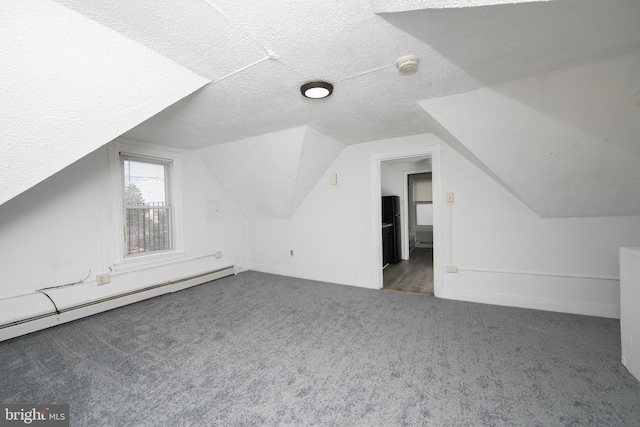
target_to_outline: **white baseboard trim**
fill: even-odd
[[[582,315],[619,319],[620,317],[620,306],[616,305],[612,305],[571,301],[565,301],[529,296],[488,293],[468,291],[446,291],[438,297],[446,299],[513,307],[532,309]]]
[[[176,292],[217,279],[235,274],[235,267],[231,266],[217,270],[142,288],[127,293],[114,295],[100,300],[92,301],[61,309],[58,314],[54,311],[47,315],[40,315],[35,318],[22,320],[0,326],[0,341],[2,341],[85,317],[165,294]]]
[[[528,275],[521,273],[482,271],[475,271],[460,269],[454,274],[445,274],[444,285],[435,296],[443,298],[498,305],[610,318],[620,318],[619,282],[608,278],[594,278],[570,276]]]
[[[309,270],[291,269],[283,267],[273,266],[258,264],[251,264],[248,270],[297,278],[331,283],[343,285],[359,287],[371,289],[379,289],[372,286],[372,280],[367,280],[361,277],[349,276],[313,271]]]
[[[425,243],[420,242],[416,243],[414,248],[433,248],[433,243]]]

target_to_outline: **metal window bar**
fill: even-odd
[[[148,204],[129,206],[125,206],[125,233],[126,251],[127,255],[132,255],[153,252],[171,250],[171,207],[160,203],[150,203]]]

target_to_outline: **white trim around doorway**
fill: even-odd
[[[442,238],[442,211],[440,161],[441,145],[435,144],[409,149],[376,153],[372,154],[371,159],[372,193],[372,205],[374,209],[371,216],[371,224],[374,241],[372,256],[374,270],[373,275],[375,287],[382,289],[383,285],[382,264],[382,239],[380,227],[382,221],[381,214],[381,163],[388,160],[405,159],[420,157],[431,157],[432,169],[434,224],[433,229],[434,247],[433,251],[434,283],[434,294],[437,298],[442,291],[443,275]]]

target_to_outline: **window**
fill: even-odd
[[[172,250],[172,211],[170,186],[170,168],[171,162],[167,160],[159,160],[133,156],[121,153],[120,157],[123,174],[123,180],[124,252],[125,256],[130,256]]]
[[[181,151],[164,147],[142,143],[130,143],[126,140],[116,140],[109,144],[109,166],[111,227],[104,230],[104,238],[111,241],[110,251],[104,253],[105,261],[113,271],[119,272],[132,271],[184,259],[186,255],[183,244],[183,231],[181,201]]]
[[[433,226],[433,220],[432,187],[432,182],[431,173],[423,174],[410,175],[410,199],[413,205],[412,220],[412,225],[417,226]]]
[[[431,202],[426,203],[416,203],[416,225],[421,226],[433,226],[433,206]]]

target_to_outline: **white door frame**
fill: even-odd
[[[410,230],[409,209],[413,209],[413,207],[409,205],[409,179],[410,175],[423,174],[433,172],[430,168],[429,170],[423,170],[405,171],[403,172],[404,196],[404,209],[402,229],[402,245],[403,259],[408,260],[410,259],[409,248],[409,238]]]
[[[434,295],[438,297],[442,290],[443,274],[442,241],[442,209],[440,163],[441,145],[435,144],[422,147],[373,154],[371,158],[372,193],[372,205],[374,209],[371,215],[371,224],[374,244],[372,253],[374,286],[379,289],[383,288],[382,259],[382,246],[381,225],[382,221],[381,208],[381,165],[382,161],[420,157],[431,157],[432,167],[433,204],[434,217],[433,234],[434,241],[433,256]]]

